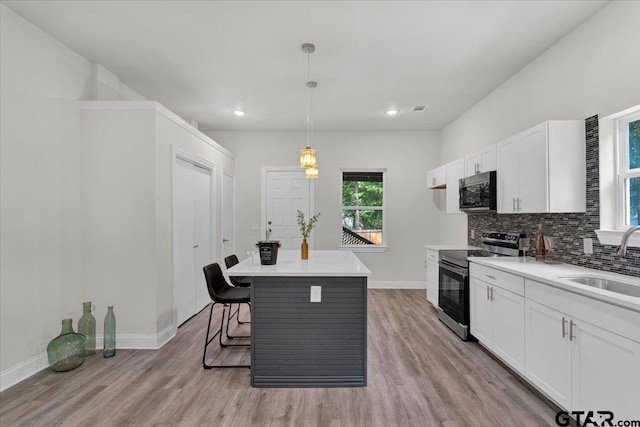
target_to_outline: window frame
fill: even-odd
[[[338,230],[338,250],[347,250],[355,252],[384,252],[388,249],[387,240],[387,168],[339,168],[340,178],[339,180],[340,184],[339,198],[340,214],[340,226]],[[342,216],[343,210],[355,210],[353,206],[345,206],[342,204],[343,198],[343,182],[345,172],[380,173],[382,173],[382,206],[359,206],[358,210],[378,210],[382,211],[382,240],[381,244],[365,245],[342,245]]]
[[[616,137],[616,186],[617,202],[616,211],[617,223],[616,225],[618,230],[627,230],[630,226],[630,210],[628,204],[627,192],[625,183],[627,179],[634,178],[640,178],[640,167],[633,169],[629,169],[628,123],[635,121],[640,120],[640,111],[637,110],[633,112],[620,117],[616,119],[615,129]]]

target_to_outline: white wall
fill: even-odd
[[[640,38],[640,1],[616,1],[608,5],[545,52],[469,110],[442,130],[442,154],[441,163],[445,163],[542,122],[554,119],[583,119],[599,113],[600,117],[640,104],[640,49],[638,45]],[[441,230],[441,238],[451,235],[457,243],[466,242],[466,215],[447,216]]]
[[[206,151],[197,137],[175,135],[176,124],[159,124],[153,112],[147,128],[138,128],[141,144],[128,147],[102,147],[102,151],[89,149],[82,140],[81,117],[76,101],[84,99],[141,100],[142,96],[119,81],[118,77],[98,64],[93,64],[4,6],[0,4],[0,207],[1,249],[0,254],[0,391],[47,365],[46,344],[60,332],[61,319],[74,318],[75,328],[82,313],[82,301],[93,300],[97,306],[98,334],[108,304],[115,304],[118,318],[118,330],[135,336],[155,334],[171,322],[172,294],[152,297],[152,316],[136,317],[135,303],[148,297],[153,280],[148,273],[160,264],[170,266],[170,212],[167,207],[170,191],[170,144],[182,144],[195,150]],[[127,277],[114,275],[119,263],[106,263],[97,256],[100,251],[119,261],[126,251]],[[103,180],[122,184],[120,193],[110,186],[86,180],[90,168],[95,168],[90,174]],[[158,228],[140,230],[132,217],[139,221],[163,222]],[[150,176],[150,180],[128,186],[141,168]],[[101,228],[98,220],[112,214],[117,203],[116,217],[111,219],[112,228]],[[164,268],[158,272],[164,275],[159,292],[166,292],[171,275]],[[126,170],[119,161],[124,153],[134,159]],[[131,203],[146,204],[147,210],[131,212]],[[149,140],[159,129],[171,139]],[[121,251],[122,243],[135,238],[137,245]],[[216,163],[231,166],[216,157]],[[149,240],[157,243],[150,251]],[[109,190],[100,195],[99,189]],[[122,118],[114,127],[123,124]]]
[[[214,165],[216,188],[214,234],[219,235],[220,226],[221,192],[220,186],[222,169],[233,170],[233,160],[224,149],[218,149],[201,133],[186,129],[190,125],[168,112],[169,117],[156,110],[161,106],[151,102],[96,102],[86,103],[81,114],[82,146],[82,276],[92,300],[101,308],[114,304],[118,322],[118,344],[133,347],[155,347],[174,334],[173,324],[172,147],[175,146]],[[215,261],[220,262],[221,242],[214,238]],[[97,319],[98,332],[102,330],[102,319]]]
[[[93,71],[92,64],[13,12],[4,5],[0,5],[0,85],[1,215],[0,219],[1,239],[0,367],[3,383],[14,374],[19,376],[19,364],[29,360],[36,364],[47,363],[41,358],[47,342],[60,332],[61,318],[70,317],[78,318],[81,313],[80,303],[87,297],[81,278],[81,239],[80,206],[81,183],[79,117],[75,101],[88,97],[92,88],[103,90],[102,83]],[[120,89],[129,96],[140,96],[122,84]],[[18,371],[6,372],[17,366]]]
[[[315,211],[322,213],[315,232],[316,249],[335,249],[339,242],[341,223],[340,193],[341,183],[340,168],[387,168],[387,242],[390,249],[384,253],[358,253],[359,258],[374,272],[369,281],[385,282],[424,282],[424,244],[437,243],[439,211],[431,191],[426,189],[426,171],[436,166],[440,158],[438,132],[314,132],[312,146],[317,150],[320,175],[315,184]],[[263,166],[299,166],[299,151],[306,143],[305,132],[211,132],[210,136],[236,154],[236,178],[237,198],[236,251],[244,259],[246,250],[253,247],[263,236],[251,229],[251,224],[261,224],[261,172]]]

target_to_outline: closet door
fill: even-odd
[[[211,171],[194,165],[194,243],[195,279],[194,283],[195,301],[195,314],[203,308],[211,301],[206,287],[206,282],[203,271],[203,267],[213,262],[212,256],[211,221]]]
[[[180,325],[207,305],[210,301],[202,268],[213,261],[211,219],[211,202],[212,198],[211,185],[211,170],[200,167],[181,159],[177,158],[174,173],[174,299],[177,325]]]

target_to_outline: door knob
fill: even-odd
[[[223,240],[223,244],[224,243],[229,241],[229,239],[223,238],[222,242]]]

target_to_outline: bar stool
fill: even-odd
[[[228,305],[230,312],[232,304],[250,303],[250,292],[248,288],[236,287],[230,286],[225,280],[220,267],[216,262],[203,267],[203,269],[209,294],[212,300],[203,353],[203,369],[238,367],[250,367],[250,365],[210,365],[206,363],[207,347],[218,335],[219,339],[219,344],[221,348],[230,347],[247,347],[251,344],[235,344],[223,343],[222,338],[222,332],[224,328],[226,309]],[[222,304],[223,308],[220,327],[216,333],[210,337],[211,324],[213,309],[216,304]],[[250,338],[250,336],[241,336],[231,337],[228,333],[230,317],[227,317],[226,328],[226,334],[228,338]]]

